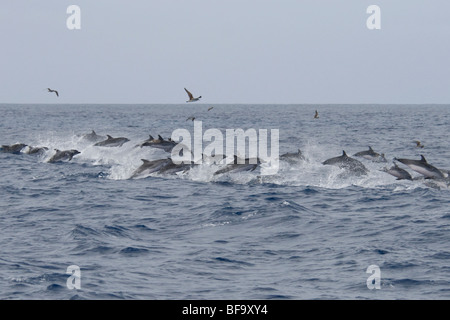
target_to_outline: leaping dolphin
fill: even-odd
[[[143,162],[141,166],[136,169],[131,176],[130,179],[133,179],[142,176],[146,174],[150,174],[158,171],[165,166],[172,162],[171,159],[161,159],[150,161],[152,160],[141,159],[142,163]]]
[[[31,154],[35,155],[36,154],[40,155],[46,152],[49,149],[46,147],[32,147],[28,146],[28,149],[23,153],[32,155]]]
[[[140,147],[142,148],[144,146],[148,146],[153,143],[157,143],[157,139],[156,139],[151,135],[149,135],[149,138],[141,143],[135,146],[136,147]]]
[[[421,155],[421,159],[419,160],[403,159],[394,158],[394,160],[398,161],[406,165],[412,169],[413,170],[425,176],[425,178],[434,179],[445,179],[445,176],[443,172],[435,167],[429,164],[423,155]]]
[[[291,163],[293,163],[297,162],[301,160],[305,160],[305,159],[300,149],[298,149],[298,151],[294,153],[286,153],[280,156],[279,159]]]
[[[103,141],[97,142],[99,143],[94,144],[94,146],[111,147],[121,147],[122,145],[130,140],[124,137],[113,138],[112,136],[108,135],[107,134],[107,139]]]
[[[62,151],[57,149],[55,149],[56,153],[46,162],[51,163],[52,163],[60,161],[71,161],[74,156],[81,153],[79,151],[74,149]]]
[[[327,160],[322,163],[324,165],[332,165],[337,166],[342,169],[345,169],[352,173],[356,175],[366,175],[368,172],[367,168],[359,161],[348,156],[344,150],[342,155],[338,157],[331,158]]]
[[[397,177],[397,180],[413,180],[411,174],[410,176],[409,172],[401,168],[395,163],[393,164],[395,165],[388,169],[389,168],[384,168],[382,171],[387,173],[395,177]]]
[[[257,158],[241,158],[235,155],[233,160],[232,163],[228,162],[228,158],[224,158],[226,165],[224,168],[220,169],[214,173],[214,175],[223,174],[223,173],[232,172],[253,171],[254,171],[261,162],[261,160]]]
[[[92,132],[88,134],[85,134],[81,137],[85,140],[92,142],[97,142],[105,140],[107,138],[104,136],[98,135],[93,129]]]
[[[22,143],[16,143],[18,144],[8,145],[2,145],[0,149],[1,152],[7,153],[11,153],[18,154],[20,153],[22,149],[23,149],[28,146],[27,145]]]
[[[139,145],[137,145],[141,147],[148,146],[152,147],[162,149],[167,152],[171,152],[172,150],[177,144],[175,141],[170,140],[166,140],[159,135],[157,139],[154,138],[150,135],[149,139],[148,139]]]
[[[172,163],[174,162],[170,159],[171,161],[160,169],[158,172],[158,173],[167,174],[175,174],[179,172],[183,172],[183,173],[187,171],[194,165],[191,161],[191,163],[183,164],[185,163],[178,164]]]
[[[387,160],[385,158],[384,154],[380,154],[374,151],[370,145],[368,150],[355,153],[354,156],[361,157],[368,160],[376,162],[387,162]]]

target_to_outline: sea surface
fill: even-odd
[[[19,144],[49,147],[48,151],[40,155],[0,153],[0,299],[238,299],[290,299],[450,299],[450,188],[445,184],[422,179],[421,175],[401,164],[416,180],[398,180],[381,169],[392,166],[393,157],[417,159],[423,154],[429,163],[441,169],[450,169],[449,131],[450,127],[450,105],[235,105],[194,103],[174,105],[32,105],[0,104],[0,145]],[[203,130],[214,128],[224,133],[228,129],[279,129],[279,154],[301,150],[306,160],[295,163],[280,162],[280,169],[276,175],[261,175],[260,169],[214,175],[217,166],[205,164],[179,174],[151,174],[134,179],[129,178],[143,161],[167,158],[168,154],[160,149],[136,146],[150,136],[168,138],[176,128],[193,132],[194,122],[185,119],[192,116],[202,122]],[[369,148],[385,155],[389,163],[377,163],[364,159],[358,159],[370,170],[366,176],[345,175],[340,168],[321,164],[327,159],[341,155],[344,149],[349,156]],[[99,135],[126,137],[131,140],[120,147],[96,147],[81,136],[94,130]],[[47,163],[55,150],[75,149],[81,152],[70,161]],[[380,288],[369,289],[367,267],[376,265],[380,276],[369,284],[380,284]],[[80,269],[79,279],[67,272],[69,265]],[[425,148],[417,148],[413,140],[420,140]],[[314,119],[315,109],[319,112],[319,119]]]

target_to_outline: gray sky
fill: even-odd
[[[202,95],[202,103],[450,103],[450,0],[417,1],[365,0],[168,0],[45,0],[39,1],[15,0],[2,2],[0,10],[0,103],[185,103],[187,96],[183,88],[188,88],[195,96]],[[81,30],[70,30],[66,27],[67,7],[73,3],[81,7]],[[370,30],[366,27],[367,7],[376,3],[381,9],[381,30]],[[45,91],[47,86],[59,90],[60,99]]]

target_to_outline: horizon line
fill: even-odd
[[[277,102],[269,103],[247,103],[242,102],[218,103],[207,103],[203,102],[201,103],[197,103],[194,105],[450,105],[450,102],[444,103],[431,102],[409,103],[374,103],[368,102],[354,103],[356,102],[348,103],[343,102],[329,103],[275,103]],[[121,102],[115,103],[103,102],[99,103],[89,102],[74,103],[38,102],[39,103],[27,102],[23,103],[19,102],[0,102],[0,105],[188,105],[185,103],[159,103],[155,102],[147,103],[135,103]],[[192,102],[189,106],[193,106]]]

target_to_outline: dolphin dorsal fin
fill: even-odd
[[[369,147],[369,151],[373,151],[372,147],[370,145]]]
[[[145,159],[141,159],[141,160],[144,164],[150,162],[150,161]]]
[[[159,134],[158,136],[159,140],[163,141],[164,140]]]
[[[348,157],[345,151],[343,149],[343,153],[342,156],[347,157]]]
[[[108,140],[109,139],[113,139],[113,137],[109,135],[107,135]]]
[[[422,154],[421,156],[421,162],[427,163],[426,159],[425,158]]]
[[[149,140],[153,140],[154,139],[152,135],[149,135]]]
[[[96,135],[95,131],[93,129],[91,134]]]

